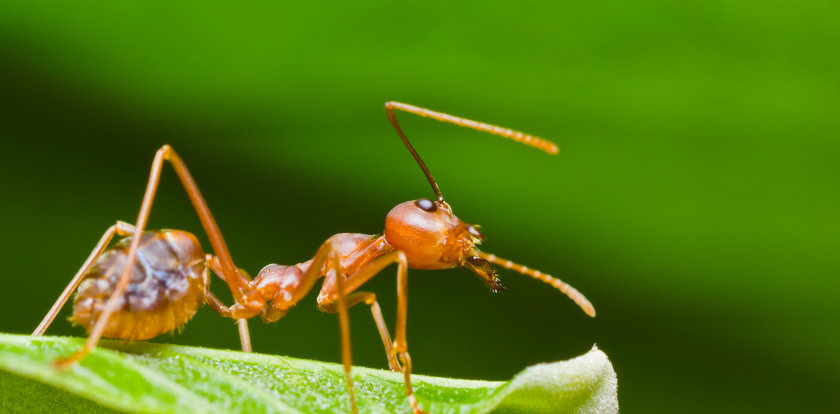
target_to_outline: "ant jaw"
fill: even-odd
[[[493,285],[491,286],[490,287],[492,292],[494,293],[498,293],[509,290],[505,287],[506,286],[501,285],[500,279],[496,276],[493,281]]]
[[[508,289],[502,285],[500,280],[492,267],[488,261],[478,256],[477,251],[473,250],[473,255],[468,257],[463,263],[462,266],[471,270],[479,276],[482,280],[490,289],[494,294]]]

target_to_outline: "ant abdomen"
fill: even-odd
[[[204,254],[198,241],[191,233],[175,230],[143,232],[130,281],[122,297],[117,298],[116,310],[111,316],[103,333],[105,337],[133,340],[145,340],[176,329],[191,319],[201,304],[209,282],[205,276]],[[84,326],[89,332],[115,288],[127,258],[132,237],[126,237],[103,253],[97,260],[81,284],[74,299],[72,322]]]

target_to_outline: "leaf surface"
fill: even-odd
[[[105,341],[81,362],[66,370],[53,369],[52,361],[75,351],[84,343],[82,338],[46,337],[0,334],[0,413],[74,412],[185,413],[341,413],[350,411],[341,365],[293,358],[190,347],[124,341]],[[618,412],[616,375],[606,355],[596,347],[587,353],[571,360],[530,366],[507,382],[465,380],[413,375],[412,382],[422,407],[431,413],[614,413]],[[360,413],[411,412],[405,397],[402,374],[387,371],[355,367],[354,374]]]

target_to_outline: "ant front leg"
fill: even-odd
[[[407,272],[408,268],[406,254],[399,251],[398,262],[397,289],[398,299],[396,329],[396,339],[394,343],[394,352],[402,363],[407,397],[415,414],[422,413],[413,391],[410,380],[410,376],[412,368],[411,359],[408,350],[408,345],[406,336],[408,285]]]
[[[358,304],[363,303],[370,306],[371,313],[381,337],[391,371],[402,372],[402,368],[397,359],[393,351],[393,343],[382,313],[381,308],[378,303],[375,293],[371,292],[355,292],[348,295],[344,298],[346,305],[348,309]],[[331,313],[335,313],[339,311],[338,304],[334,302],[323,306],[318,307],[323,311]]]
[[[356,403],[353,380],[351,372],[352,366],[352,357],[351,353],[349,320],[345,298],[343,294],[344,290],[341,284],[344,277],[341,263],[342,255],[333,245],[330,241],[323,243],[313,258],[309,261],[306,270],[300,276],[299,282],[292,295],[288,300],[274,300],[271,312],[282,316],[292,306],[298,302],[311,290],[318,278],[324,275],[330,275],[331,270],[339,287],[334,299],[338,305],[339,321],[341,330],[342,358],[345,374],[345,380],[350,402],[352,414],[356,414],[358,410]],[[294,267],[300,272],[300,265]]]
[[[135,227],[122,221],[116,221],[103,235],[81,267],[66,287],[59,297],[32,334],[34,336],[42,336],[53,321],[72,294],[77,288],[94,263],[105,250],[115,234],[123,237],[135,235]]]
[[[398,263],[397,282],[398,303],[397,308],[396,339],[392,344],[380,312],[378,316],[374,315],[385,345],[392,368],[399,367],[398,360],[401,365],[406,389],[406,394],[412,409],[415,414],[423,413],[417,401],[412,388],[410,378],[412,368],[406,336],[407,308],[407,289],[408,285],[407,276],[408,267],[407,258],[404,252],[397,251],[382,256],[356,272],[342,279],[342,273],[336,273],[336,283],[332,285],[326,282],[322,291],[318,298],[319,308],[326,311],[332,311],[336,301],[340,312],[343,304],[339,299],[353,291],[369,280],[391,263]],[[353,298],[352,304],[362,303],[365,292],[359,292],[360,296],[348,295],[348,303]],[[347,344],[343,346],[349,354],[349,340]]]
[[[263,319],[269,323],[281,318],[313,288],[318,278],[326,275],[326,280],[319,299],[319,308],[326,310],[321,305],[327,306],[329,311],[338,312],[341,331],[342,362],[344,367],[346,384],[352,413],[358,413],[356,402],[352,374],[352,361],[349,320],[343,285],[345,274],[342,264],[342,252],[334,247],[333,240],[328,240],[321,245],[313,258],[309,261],[294,266],[286,267],[271,265],[263,269],[255,280],[254,285],[259,290],[263,290],[264,295],[274,298],[270,306],[265,308]],[[225,308],[210,296],[210,305],[225,313]],[[331,292],[328,304],[322,301],[323,293],[327,290]],[[387,346],[390,346],[390,338],[382,320],[381,326],[387,338]],[[338,286],[334,292],[330,286]]]
[[[348,276],[347,281],[337,281],[336,285],[326,281],[318,299],[318,308],[325,312],[334,313],[338,312],[337,304],[338,290],[338,283],[342,283],[344,287],[341,291],[346,294],[345,301],[348,309],[360,303],[364,303],[371,306],[371,313],[377,326],[388,359],[390,370],[402,373],[403,370],[393,350],[393,343],[375,294],[371,292],[353,292],[389,265],[399,261],[399,253],[393,252],[380,257],[355,273]]]
[[[331,266],[334,272],[338,293],[335,298],[338,305],[339,320],[341,331],[342,355],[343,366],[345,373],[345,380],[349,396],[351,407],[351,413],[356,414],[358,410],[355,399],[354,386],[352,374],[352,354],[351,349],[350,326],[347,304],[345,298],[343,282],[344,276],[341,264],[341,255],[335,250],[330,247],[331,257]]]

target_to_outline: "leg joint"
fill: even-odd
[[[168,159],[169,155],[172,151],[172,147],[168,144],[164,144],[157,152],[158,155],[164,157],[162,158]]]

